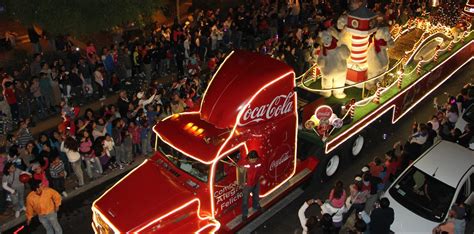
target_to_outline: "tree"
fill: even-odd
[[[149,18],[163,3],[163,1],[157,0],[33,0],[6,0],[7,13],[13,18],[18,20],[25,25],[30,25],[35,24],[41,27],[48,32],[54,35],[59,35],[68,33],[74,35],[83,35],[103,30],[110,29],[115,26],[119,26],[131,22],[142,21]]]

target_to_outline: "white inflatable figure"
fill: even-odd
[[[348,15],[344,14],[338,18],[336,28],[332,27],[329,29],[331,33],[338,41],[338,45],[346,45],[351,51],[351,34],[346,30],[347,20],[347,16]]]
[[[337,46],[337,39],[331,35],[329,31],[323,31],[318,34],[321,40],[321,49],[317,61],[322,77],[321,85],[323,89],[330,89],[340,87],[344,87],[346,79],[347,59],[350,55],[350,51],[346,45]],[[332,92],[335,98],[341,99],[345,97],[346,95],[343,88],[342,88],[331,91],[325,91],[321,94],[326,97],[330,97]]]
[[[388,70],[389,66],[389,59],[387,49],[392,46],[393,46],[394,42],[391,36],[390,31],[388,27],[379,27],[375,34],[371,39],[370,44],[368,50],[367,58],[368,72],[368,79],[372,78],[383,73]],[[368,82],[373,83],[374,82]]]
[[[462,30],[458,27],[452,27],[450,31],[450,32],[452,36],[453,41],[458,41],[460,34],[461,36]]]

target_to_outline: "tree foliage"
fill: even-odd
[[[75,35],[83,35],[107,29],[127,23],[141,21],[150,17],[162,4],[164,0],[32,0],[7,0],[7,12],[10,16],[26,25],[30,25],[35,24],[52,34],[58,35],[68,33]]]

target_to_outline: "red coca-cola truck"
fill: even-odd
[[[145,233],[233,232],[243,226],[241,215],[242,193],[241,187],[242,171],[239,165],[251,149],[258,152],[264,171],[260,191],[260,204],[264,207],[269,207],[316,172],[318,178],[332,176],[339,166],[343,156],[351,157],[360,153],[364,144],[364,138],[360,133],[364,127],[387,111],[394,109],[393,120],[397,120],[448,78],[461,67],[472,59],[474,44],[470,41],[451,56],[427,73],[418,81],[405,88],[364,117],[324,142],[313,131],[304,129],[304,123],[314,115],[331,116],[323,102],[319,96],[296,87],[294,70],[284,63],[266,56],[242,51],[233,52],[225,59],[205,91],[199,111],[171,115],[154,126],[156,155],[147,159],[98,198],[93,205],[93,228],[98,233],[124,232]],[[261,213],[249,208],[249,221]],[[407,95],[412,101],[407,103]]]

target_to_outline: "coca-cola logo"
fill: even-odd
[[[272,171],[282,164],[290,159],[290,152],[288,151],[286,152],[279,158],[271,162],[269,169],[269,171]]]
[[[329,120],[330,116],[331,117],[333,113],[332,108],[326,105],[321,105],[323,106],[319,106],[315,111],[315,116],[320,120]]]
[[[245,111],[242,117],[242,122],[238,125],[243,126],[248,124],[256,122],[256,123],[274,118],[288,113],[293,110],[293,102],[294,92],[290,92],[286,95],[279,95],[273,98],[273,100],[269,103],[254,107],[253,108],[249,105]]]

